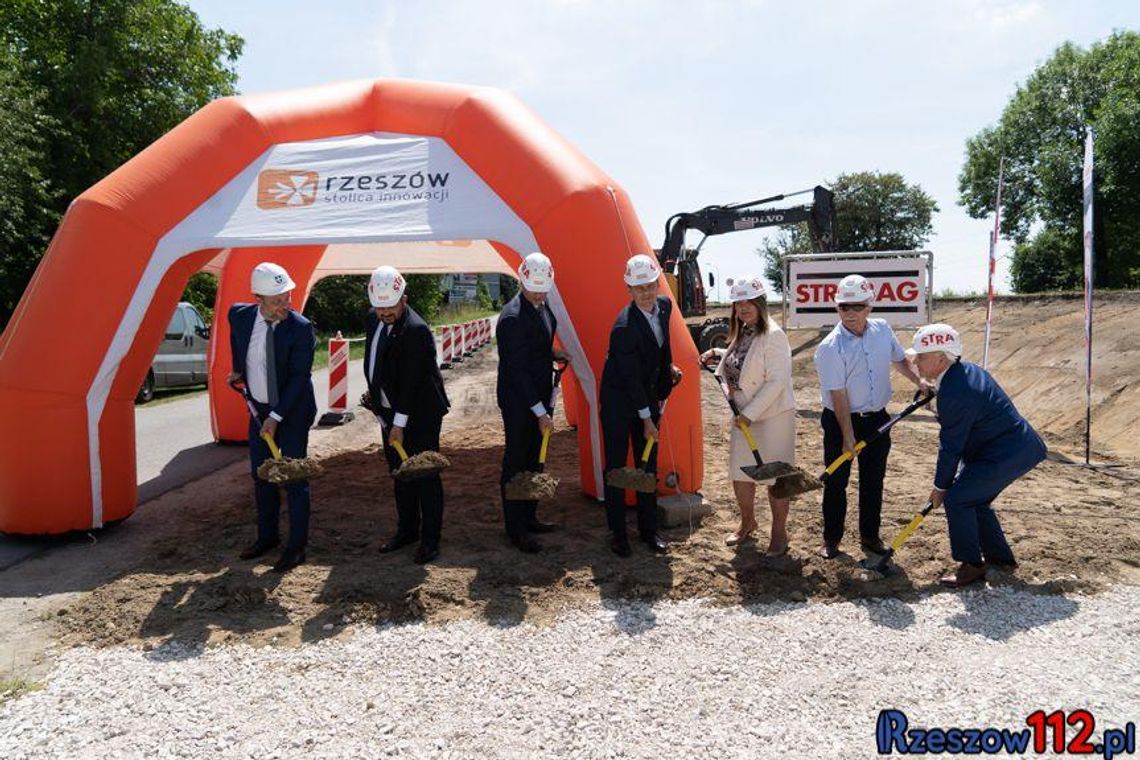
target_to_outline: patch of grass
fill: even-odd
[[[42,685],[37,682],[20,677],[7,678],[0,679],[0,704],[17,698],[27,693],[43,689]]]
[[[456,305],[455,307],[448,305],[441,307],[441,313],[430,322],[432,326],[452,324],[469,321],[498,314],[498,310],[481,308],[473,304]]]

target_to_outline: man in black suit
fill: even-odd
[[[661,406],[681,372],[671,363],[669,322],[673,302],[657,295],[661,270],[653,256],[638,254],[628,260],[624,278],[633,300],[620,312],[611,332],[609,348],[601,380],[600,409],[604,440],[606,472],[626,466],[631,441],[635,460],[638,465],[647,439],[657,439]],[[612,533],[611,548],[618,556],[627,557],[632,553],[627,534],[624,490],[606,485],[605,497],[608,524]],[[656,494],[637,492],[638,524],[641,539],[654,553],[664,553],[668,548],[657,532]],[[655,445],[647,465],[649,471],[656,472],[657,450]]]
[[[266,434],[274,439],[284,456],[298,458],[306,457],[308,432],[317,414],[311,375],[316,338],[311,323],[290,307],[291,292],[295,286],[285,269],[271,262],[263,262],[255,267],[251,275],[251,288],[257,303],[233,305],[228,314],[233,371],[227,380],[244,383],[253,403],[249,429],[250,458],[258,516],[256,540],[241,553],[241,559],[253,559],[279,545],[280,490],[278,486],[258,478],[257,469],[271,454],[262,435]],[[296,481],[285,486],[290,516],[289,536],[285,549],[272,570],[284,573],[304,561],[310,514],[310,491],[308,481]]]
[[[438,451],[442,419],[450,407],[436,359],[434,338],[427,323],[407,304],[406,281],[394,267],[382,266],[372,272],[368,290],[373,310],[368,313],[364,366],[372,410],[381,421],[385,452],[390,472],[400,466],[401,460],[391,443],[400,442],[409,456],[425,451]],[[380,552],[387,553],[419,540],[414,560],[422,565],[438,556],[443,514],[443,491],[440,476],[436,474],[412,480],[396,480],[394,486],[398,522],[396,533],[380,547]]]
[[[554,283],[553,265],[543,253],[537,252],[528,255],[519,267],[520,292],[503,307],[495,327],[499,359],[497,383],[497,400],[503,418],[505,441],[501,478],[501,490],[506,531],[512,544],[525,553],[539,552],[542,547],[531,534],[549,532],[557,527],[537,519],[537,501],[507,500],[505,485],[519,472],[537,470],[542,434],[553,429],[553,363],[555,359],[570,361],[565,353],[552,347],[558,323],[545,300]]]

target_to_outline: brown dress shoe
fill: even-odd
[[[985,564],[962,563],[955,572],[942,577],[939,582],[943,585],[954,588],[960,588],[985,579]]]

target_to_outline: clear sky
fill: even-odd
[[[237,66],[242,93],[279,90],[355,78],[398,77],[497,86],[511,91],[578,147],[629,192],[650,240],[659,247],[666,218],[675,212],[804,189],[853,171],[896,171],[934,197],[941,208],[934,221],[935,290],[984,291],[988,234],[993,220],[971,220],[957,203],[957,180],[968,136],[995,122],[1017,86],[1065,40],[1086,46],[1118,29],[1140,28],[1140,2],[997,0],[857,0],[828,2],[756,0],[468,0],[324,0],[190,0],[205,24],[242,35],[247,47]],[[762,271],[756,251],[766,233],[754,230],[709,239],[701,260],[724,277]],[[1006,260],[998,267],[998,291],[1008,291]]]

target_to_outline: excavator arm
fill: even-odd
[[[816,186],[811,190],[779,195],[739,204],[709,206],[697,211],[675,214],[666,223],[666,237],[658,258],[685,317],[704,315],[706,308],[704,286],[696,260],[703,240],[695,249],[685,248],[685,235],[690,230],[700,231],[706,237],[744,230],[806,222],[815,252],[830,252],[835,250],[836,238],[833,192],[821,186]],[[813,203],[785,208],[754,208],[760,205],[777,202],[808,191],[813,194]]]

